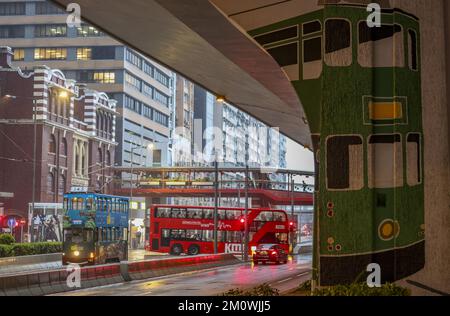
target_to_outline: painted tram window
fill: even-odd
[[[371,135],[368,142],[368,178],[369,188],[391,188],[403,186],[403,157],[401,137],[399,134],[388,134],[384,135]]]
[[[409,186],[413,186],[421,184],[422,180],[421,163],[421,135],[418,133],[410,133],[407,137],[407,142],[406,146],[407,154],[407,183]]]
[[[328,190],[336,190],[345,191],[358,190],[362,189],[364,185],[363,168],[363,141],[361,136],[353,135],[347,136],[332,136],[327,139],[327,166],[327,186]]]
[[[409,29],[411,30],[408,30],[409,53],[409,68],[412,70],[417,71],[418,69],[418,52],[417,47],[418,43],[417,42],[417,33],[413,30]]]
[[[358,55],[358,61],[361,66],[366,67],[404,67],[405,65],[403,30],[401,26],[397,24],[391,25],[383,25],[380,27],[369,28],[366,21],[360,21],[358,30],[359,34]]]
[[[325,23],[325,63],[329,66],[338,66],[336,67],[350,66],[352,62],[351,33],[351,26],[349,20],[339,19],[328,19]]]

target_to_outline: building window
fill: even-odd
[[[81,170],[80,174],[84,176],[85,175],[87,174],[86,165],[86,150],[85,145],[81,145]]]
[[[97,47],[93,47],[92,50],[92,57],[90,57],[94,60],[111,60],[115,59],[115,50],[116,50],[114,46],[99,46]]]
[[[141,58],[136,54],[129,49],[126,49],[126,60],[132,64],[139,68],[141,68],[142,62],[142,58]]]
[[[102,32],[97,30],[95,27],[87,25],[83,25],[77,28],[77,36],[80,37],[91,37],[104,36],[106,35]]]
[[[103,162],[103,156],[101,148],[98,148],[98,160],[101,165]]]
[[[168,116],[156,110],[154,110],[153,120],[158,123],[167,127],[168,127]]]
[[[124,106],[129,109],[135,111],[133,112],[141,113],[141,103],[133,98],[126,95],[124,101]]]
[[[165,74],[159,70],[158,69],[154,69],[154,79],[156,80],[162,84],[167,87],[169,87],[169,77]]]
[[[25,15],[25,2],[2,2],[4,3],[0,3],[0,16],[19,15]]]
[[[170,105],[169,104],[169,97],[163,93],[156,89],[154,89],[154,100],[166,106]]]
[[[55,193],[55,177],[53,172],[49,172],[49,173],[47,177],[47,189],[48,193],[53,194]]]
[[[60,155],[68,157],[67,156],[67,143],[66,138],[63,138],[61,143],[60,154]]]
[[[403,156],[401,137],[399,134],[390,134],[386,135],[382,134],[380,135],[373,135],[369,138],[368,151],[368,180],[369,188],[391,188],[403,186]]]
[[[141,82],[139,79],[132,75],[127,72],[125,74],[125,82],[130,85],[134,88],[138,90],[139,92],[141,89]]]
[[[59,178],[59,187],[58,191],[59,195],[62,195],[66,193],[66,177],[64,175],[60,175]]]
[[[79,175],[79,147],[76,143],[74,146],[74,173],[75,175]]]
[[[63,48],[36,48],[34,52],[34,59],[37,60],[65,60],[67,57],[67,49]]]
[[[25,60],[25,50],[23,49],[14,49],[14,53],[13,60],[16,61],[21,61]]]
[[[111,84],[116,83],[116,79],[115,72],[113,71],[82,71],[78,73],[77,80],[81,82],[92,83],[96,83]]]
[[[110,151],[107,151],[106,154],[106,162],[108,166],[111,166],[112,162],[111,159],[111,155]]]
[[[150,119],[152,119],[152,108],[146,105],[143,105],[142,108],[142,115]]]
[[[343,191],[358,190],[362,189],[364,185],[364,180],[363,145],[363,141],[361,137],[356,135],[354,136],[333,136],[327,139],[326,147],[326,160],[327,188],[330,190],[341,190]]]
[[[65,11],[53,4],[46,1],[42,1],[44,2],[35,2],[35,14],[38,15],[51,15],[62,14],[66,14],[66,11]]]
[[[346,66],[350,66],[352,62],[351,35],[351,26],[349,21],[342,19],[330,19],[325,22],[325,57],[324,59],[327,65],[332,66],[336,66],[341,67]]]
[[[24,38],[25,36],[25,26],[21,25],[16,25],[12,26],[6,25],[4,26],[0,26],[0,38],[6,39],[7,38]]]
[[[49,139],[48,148],[48,152],[51,153],[55,154],[56,152],[56,140],[54,135],[51,135]]]
[[[92,49],[90,48],[77,48],[77,60],[91,60],[92,56]]]
[[[149,85],[144,82],[142,84],[142,92],[148,96],[152,98],[153,98],[153,87]]]
[[[145,61],[143,61],[143,71],[150,76],[153,77],[153,71],[154,67],[149,63]]]
[[[35,28],[34,35],[39,38],[42,37],[65,37],[67,34],[67,29],[66,25],[61,24],[55,25],[36,25]]]

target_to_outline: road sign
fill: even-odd
[[[16,219],[14,218],[10,218],[9,220],[8,218],[7,224],[8,222],[8,227],[10,227],[11,231],[16,225]]]

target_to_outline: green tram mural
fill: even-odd
[[[323,6],[311,12],[251,31],[250,35],[274,57],[290,78],[304,107],[312,135],[316,164],[315,219],[315,236],[314,279],[321,285],[349,283],[364,275],[368,264],[377,262],[380,266],[383,282],[397,280],[419,271],[424,265],[424,191],[423,168],[423,130],[422,125],[419,21],[416,17],[397,9],[382,9],[381,26],[370,28],[367,23],[368,13],[365,6],[336,4]]]

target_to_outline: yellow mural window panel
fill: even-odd
[[[403,119],[403,110],[401,102],[377,102],[369,101],[369,118],[372,120],[388,120]]]
[[[403,186],[403,153],[401,140],[401,136],[398,134],[382,134],[378,135],[373,135],[369,138],[368,145],[368,182],[369,188],[391,188]]]
[[[349,135],[347,136],[332,136],[327,139],[326,158],[327,186],[328,190],[344,191],[359,190],[364,187],[364,176],[363,141],[361,137],[356,135]]]

